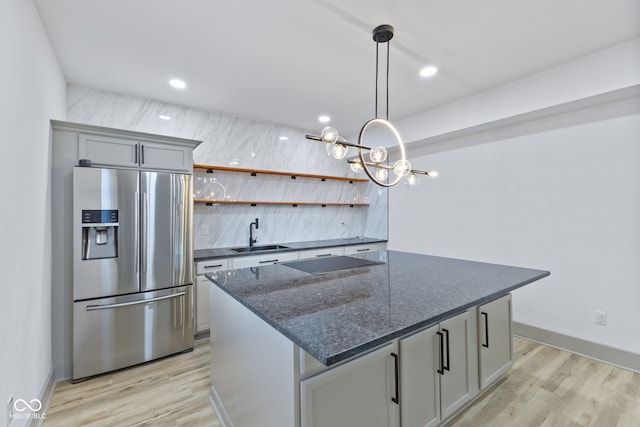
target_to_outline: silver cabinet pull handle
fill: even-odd
[[[259,264],[263,264],[270,263],[278,262],[278,259],[275,259],[271,260],[259,261]]]
[[[143,304],[154,302],[166,299],[176,298],[182,296],[186,295],[186,292],[181,292],[179,293],[173,294],[150,299],[134,301],[115,304],[99,305],[89,305],[86,307],[86,311],[91,311],[109,309],[127,306]]]
[[[365,252],[371,250],[368,248],[364,248],[362,249],[358,249],[355,251],[360,252]]]

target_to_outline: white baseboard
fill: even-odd
[[[517,322],[513,322],[513,330],[515,335],[578,354],[593,359],[636,372],[640,372],[640,354],[633,353],[628,351],[596,343],[547,330]]]
[[[54,368],[52,367],[39,395],[39,399],[42,405],[38,413],[42,415],[46,418],[46,413],[50,405],[53,394],[55,387]],[[35,418],[30,418],[28,425],[30,427],[41,427],[44,421],[44,418],[37,418],[33,417]]]
[[[218,419],[218,420],[222,427],[234,427],[229,416],[224,408],[220,399],[214,387],[212,385],[211,390],[211,394],[209,398],[211,404]]]

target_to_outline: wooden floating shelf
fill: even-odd
[[[287,176],[293,179],[298,177],[325,180],[331,180],[344,181],[352,183],[368,182],[368,179],[337,176],[323,175],[302,173],[267,170],[240,168],[221,166],[216,166],[193,164],[194,169],[202,169],[213,172],[214,171],[220,171],[242,173],[247,173],[256,176],[257,174],[261,174],[281,176]]]
[[[369,206],[369,203],[349,203],[317,202],[285,202],[277,201],[279,202],[267,201],[243,201],[221,200],[214,200],[198,199],[193,201],[195,203],[210,205],[218,204],[229,205],[235,204],[236,205],[249,205],[253,206],[260,205],[290,205],[294,207],[301,206],[320,206],[324,207],[329,206],[347,206],[352,207]]]

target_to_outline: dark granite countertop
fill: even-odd
[[[257,255],[267,253],[273,253],[288,252],[312,249],[318,249],[330,247],[358,245],[363,244],[386,242],[386,239],[382,239],[362,237],[353,237],[355,238],[334,239],[297,242],[280,243],[277,245],[286,246],[286,248],[266,251],[254,252],[236,252],[231,250],[231,248],[219,248],[194,250],[194,259],[197,263],[199,261],[226,258]]]
[[[207,278],[325,365],[331,365],[374,348],[389,341],[463,312],[467,309],[493,300],[513,290],[549,275],[547,271],[392,251],[364,253],[356,257],[385,263],[319,274],[309,274],[282,264],[237,270],[232,274],[207,274]]]

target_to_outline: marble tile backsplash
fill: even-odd
[[[243,245],[248,243],[248,226],[256,217],[260,218],[259,240],[262,244],[361,236],[387,238],[387,190],[368,183],[358,184],[302,178],[294,180],[284,177],[217,172],[208,175],[205,170],[194,170],[194,191],[209,192],[209,198],[253,198],[264,201],[283,201],[342,203],[370,203],[369,207],[329,206],[213,205],[196,204],[194,211],[194,248],[199,249]],[[350,171],[346,161],[338,161],[328,156],[322,143],[306,140],[303,131],[264,122],[216,113],[70,84],[67,91],[67,121],[201,140],[204,141],[194,150],[194,163],[314,174],[359,177]],[[161,114],[171,116],[169,121],[158,119]],[[194,194],[195,199],[201,198],[199,194]]]

